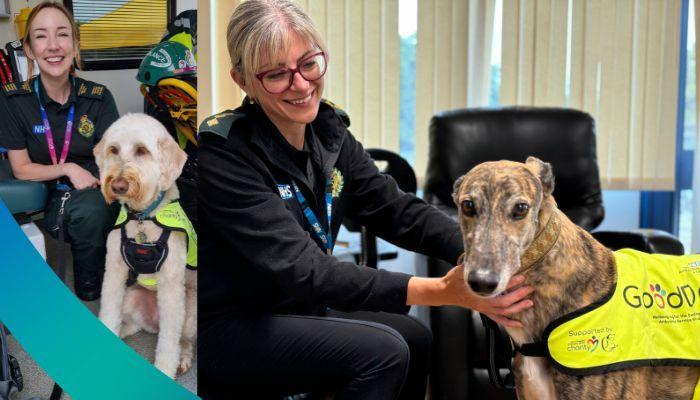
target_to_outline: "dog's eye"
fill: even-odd
[[[119,153],[119,149],[113,146],[110,146],[108,150],[109,153],[114,155],[118,155]]]
[[[513,209],[513,211],[512,215],[513,219],[520,220],[524,218],[527,214],[529,210],[529,205],[525,203],[517,203]]]
[[[148,150],[144,147],[142,146],[138,146],[135,150],[135,154],[138,156],[143,156],[149,154]]]
[[[472,217],[476,215],[476,211],[474,203],[472,200],[464,200],[461,204],[461,209],[463,214],[468,217]]]

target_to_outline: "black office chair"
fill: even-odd
[[[387,150],[370,148],[366,150],[372,158],[379,163],[380,171],[390,176],[395,180],[402,191],[409,193],[416,193],[417,185],[416,175],[408,162],[396,153]],[[376,236],[365,227],[354,221],[350,218],[345,218],[343,224],[350,232],[360,232],[361,238],[359,253],[355,254],[356,262],[360,265],[377,268],[378,261],[392,259],[397,257],[397,251],[378,253]]]
[[[576,110],[547,108],[505,108],[501,109],[461,109],[437,114],[432,118],[430,126],[430,147],[425,189],[426,200],[456,218],[457,212],[452,199],[453,182],[481,162],[505,159],[523,162],[532,155],[552,164],[555,177],[554,197],[560,209],[576,224],[590,232],[602,222],[604,216],[595,141],[595,122],[588,114]],[[434,400],[475,398],[494,399],[515,399],[515,391],[497,390],[491,384],[487,374],[488,354],[485,334],[479,314],[455,307],[436,307],[431,310],[431,324],[434,340],[432,391]],[[631,232],[597,232],[593,235],[610,249],[632,247],[642,251],[672,254],[683,254],[683,245],[668,233],[651,230],[638,230]],[[498,337],[497,365],[505,367],[510,363],[510,343]],[[440,260],[430,258],[428,262],[428,274],[434,277],[443,276],[452,266]]]

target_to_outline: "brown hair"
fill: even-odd
[[[80,56],[79,35],[79,30],[70,11],[62,4],[47,0],[39,4],[32,9],[27,19],[25,33],[22,39],[24,46],[31,46],[31,28],[35,18],[38,14],[41,11],[48,8],[53,8],[58,10],[66,16],[70,23],[73,39],[73,44],[75,52],[75,63],[78,67],[82,67],[82,64]],[[28,64],[28,79],[32,77],[34,63],[30,61]],[[75,74],[75,66],[71,66],[70,74],[74,76]]]
[[[274,58],[287,52],[289,48],[289,35],[292,31],[312,45],[317,47],[328,55],[328,51],[322,37],[307,14],[295,2],[288,0],[248,0],[239,4],[231,16],[227,29],[227,47],[232,65],[243,77],[247,81],[252,81],[257,70],[262,57],[266,55],[271,62]]]

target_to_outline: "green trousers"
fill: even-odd
[[[105,263],[106,241],[107,236],[113,228],[120,206],[116,203],[111,205],[107,204],[99,189],[72,190],[70,198],[66,202],[64,207],[63,226],[65,240],[71,244],[71,252],[73,259],[73,268],[77,271],[91,271],[96,272],[104,270]],[[58,238],[58,232],[55,228],[61,204],[61,198],[65,192],[55,191],[50,191],[45,214],[46,227],[52,237]]]

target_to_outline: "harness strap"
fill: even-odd
[[[515,351],[516,351],[524,356],[533,357],[547,357],[548,353],[546,343],[542,341],[539,342],[527,343],[520,346],[515,345]]]
[[[129,239],[126,233],[126,224],[122,224],[119,229],[120,229],[122,246],[121,247],[122,258],[127,265],[129,269],[129,273],[127,281],[125,286],[129,287],[136,283],[138,278],[139,273],[136,271],[136,267],[130,263],[129,259],[126,255],[124,249],[124,243]],[[166,247],[166,255],[167,253],[167,242],[171,233],[171,230],[162,228],[161,234],[155,242],[150,242],[153,243],[160,244],[161,246]],[[159,272],[162,265],[161,263],[153,273]]]
[[[59,249],[57,273],[60,280],[65,283],[66,268],[66,264],[65,245],[66,247],[65,239],[64,226],[63,226],[66,202],[71,198],[71,191],[66,191],[61,198],[61,203],[57,217],[56,224],[53,229],[58,231]],[[50,396],[50,400],[60,400],[64,390],[55,382]]]
[[[502,376],[498,367],[496,364],[496,334],[500,335],[500,331],[496,323],[483,314],[480,314],[481,319],[486,331],[487,344],[489,351],[489,362],[488,369],[489,379],[492,385],[499,389],[507,390],[511,390],[515,389],[514,374],[513,376],[512,365],[507,367],[508,371],[505,377]],[[509,357],[509,363],[512,357],[513,356]]]

